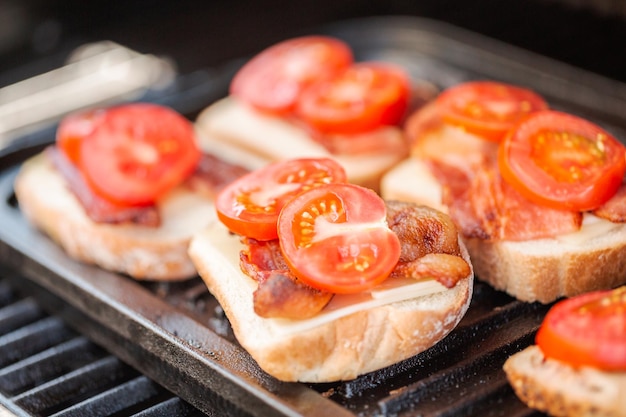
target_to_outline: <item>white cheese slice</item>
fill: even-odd
[[[200,145],[204,150],[218,154],[226,159],[251,169],[257,169],[273,161],[287,159],[321,157],[333,158],[345,168],[350,182],[359,184],[364,183],[395,165],[404,155],[404,147],[387,152],[361,153],[350,153],[334,155],[318,142],[314,140],[304,128],[281,118],[257,112],[231,97],[226,97],[211,105],[200,114],[196,123],[196,129]],[[397,138],[399,146],[403,141],[402,130],[398,127],[383,127],[384,131],[391,131]]]
[[[555,237],[558,241],[572,245],[577,246],[581,245],[594,239],[605,235],[614,229],[621,227],[622,223],[614,223],[608,220],[600,218],[590,213],[584,213],[582,225],[578,231],[570,233],[559,235]]]
[[[254,148],[254,152],[270,160],[292,159],[302,157],[330,157],[329,152],[320,144],[312,140],[304,130],[289,123],[280,118],[255,112],[249,107],[240,103],[234,99],[228,98],[219,101],[211,106],[207,111],[219,113],[219,117],[204,117],[203,130],[209,131],[213,134],[227,139],[230,143],[242,149]],[[205,147],[209,142],[204,142]],[[205,141],[210,138],[204,137]]]
[[[445,291],[447,288],[433,279],[418,280],[398,278],[390,278],[384,283],[370,292],[351,295],[336,294],[331,301],[321,313],[312,318],[304,320],[278,319],[267,319],[271,324],[276,335],[282,335],[303,332],[354,313],[373,308]]]
[[[354,294],[336,294],[322,312],[313,318],[300,320],[272,318],[263,319],[270,325],[277,336],[305,331],[345,316],[367,309],[445,291],[447,288],[433,279],[416,280],[409,278],[390,278],[369,292]],[[240,283],[235,285],[242,292],[241,296],[246,298],[245,303],[252,309],[252,294],[257,286],[257,282],[240,272],[239,265],[239,253],[242,247],[238,236],[228,232],[224,225],[216,220],[203,234],[209,238],[212,245],[219,250],[229,266],[229,274],[238,274],[232,278]]]
[[[420,162],[415,158],[408,158],[398,164],[391,170],[386,173],[382,178],[380,188],[382,197],[387,200],[399,200],[412,201],[427,205],[443,212],[448,212],[447,208],[442,204],[443,194],[443,189],[426,164]]]

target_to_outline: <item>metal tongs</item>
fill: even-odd
[[[128,48],[110,41],[82,45],[72,53],[64,66],[40,75],[13,84],[0,89],[0,149],[10,144],[13,140],[27,132],[38,129],[44,125],[56,122],[66,114],[83,108],[136,99],[150,90],[164,89],[174,81],[176,72],[172,63],[164,59],[148,54],[141,54]]]

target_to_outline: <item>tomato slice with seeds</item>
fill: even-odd
[[[71,114],[63,118],[59,124],[56,133],[56,143],[59,148],[71,162],[78,166],[80,159],[80,148],[82,140],[93,132],[98,124],[101,120],[102,116],[105,111],[101,109],[94,109]]]
[[[316,81],[333,77],[352,64],[353,60],[352,52],[348,45],[339,39],[323,36],[305,36],[284,41],[267,48],[247,62],[237,73],[231,82],[230,91],[232,95],[240,98],[260,110],[277,114],[285,114],[292,110],[301,91],[310,84]]]
[[[444,121],[451,124],[462,127],[469,132],[488,140],[499,142],[509,129],[533,112],[548,109],[548,105],[544,99],[533,91],[512,85],[489,81],[477,81],[460,84],[450,88],[441,93],[436,100],[437,105],[440,109]]]
[[[80,144],[79,167],[91,189],[97,194],[112,202],[120,205],[137,206],[153,204],[156,199],[177,185],[194,170],[200,158],[201,153],[196,143],[195,133],[191,123],[175,111],[166,107],[145,103],[135,103],[106,109],[100,116],[92,132],[83,138]]]
[[[398,124],[403,118],[408,107],[410,92],[410,80],[408,75],[399,68],[386,63],[356,63],[336,77],[313,84],[303,92],[298,101],[295,112],[307,125],[319,132],[326,133],[351,134],[369,131],[381,126]]]
[[[400,246],[399,237],[388,228],[386,221],[386,207],[384,201],[372,190],[348,183],[325,185],[300,194],[285,205],[278,219],[278,231],[280,246],[286,261],[293,273],[300,279],[312,287],[335,293],[355,293],[370,289],[386,279],[397,263],[400,255]]]
[[[610,291],[598,291],[571,298],[557,303],[551,309],[546,316],[536,336],[536,342],[546,357],[565,362],[575,367],[584,366],[589,366],[609,371],[626,371],[626,286]]]
[[[285,203],[301,192],[326,184],[337,182],[347,182],[347,176],[343,167],[333,160],[328,158],[303,158],[276,162],[254,171],[236,180],[225,188],[216,198],[216,208],[218,217],[227,227],[231,232],[263,241],[277,239],[277,221],[279,214]]]
[[[500,144],[499,155],[499,168],[504,179],[526,198],[536,203],[555,208],[585,211],[597,208],[613,196],[622,182],[626,168],[626,154],[624,146],[610,134],[595,124],[575,116],[555,111],[544,111],[533,114],[515,128]]]

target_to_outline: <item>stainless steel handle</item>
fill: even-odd
[[[176,71],[173,64],[167,60],[153,55],[139,53],[109,40],[81,46],[69,58],[67,64],[59,68],[0,89],[0,148],[5,146],[18,136],[31,129],[41,128],[42,124],[56,121],[66,114],[82,108],[129,100],[138,97],[150,89],[163,89],[174,80]]]

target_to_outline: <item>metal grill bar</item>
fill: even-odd
[[[53,317],[48,317],[41,320],[2,336],[0,336],[0,367],[5,367],[13,363],[40,352],[45,349],[67,340],[75,335],[67,328],[60,319]]]
[[[175,397],[154,405],[133,415],[133,417],[151,417],[172,416],[187,417],[204,416],[201,412],[179,398]]]
[[[189,416],[203,416],[204,414],[154,382],[123,363],[100,347],[72,330],[58,317],[50,317],[32,297],[23,297],[4,279],[9,273],[0,268],[0,399],[15,415],[32,416],[50,416],[97,415],[118,416],[135,415],[148,417],[166,415]]]
[[[85,337],[79,335],[65,325],[61,319],[49,316],[32,297],[22,297],[0,274],[0,398],[17,415],[32,416],[136,415],[143,416],[203,416],[201,412],[128,366]]]
[[[116,357],[108,356],[84,367],[43,384],[14,398],[15,404],[33,413],[42,414],[51,414],[85,399],[121,380],[129,378],[129,370]]]
[[[8,306],[0,309],[0,334],[5,334],[16,329],[33,322],[43,317],[43,313],[34,300],[30,298],[26,298]]]
[[[147,378],[142,375],[123,384],[117,385],[113,388],[89,398],[75,405],[53,415],[56,417],[66,417],[92,415],[112,415],[120,412],[139,403],[140,404],[160,394],[164,390]]]
[[[43,383],[75,370],[104,356],[106,352],[96,346],[84,337],[76,337],[5,368],[0,370],[0,390],[8,395],[16,396]]]

